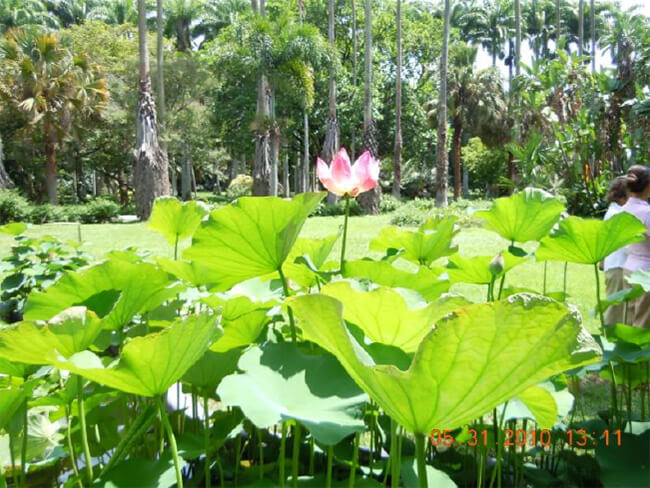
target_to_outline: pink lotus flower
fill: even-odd
[[[320,158],[317,159],[317,173],[320,180],[326,189],[335,194],[340,196],[347,195],[355,197],[359,194],[373,189],[377,184],[379,177],[379,164],[377,160],[371,156],[369,151],[364,152],[356,161],[352,166],[349,157],[345,148],[341,148],[334,158],[330,167]]]

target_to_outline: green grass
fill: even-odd
[[[133,246],[156,255],[171,256],[173,251],[164,238],[147,228],[145,223],[124,224],[90,224],[81,226],[83,249],[96,258],[102,258],[107,252]],[[588,329],[595,332],[599,327],[593,313],[595,302],[595,279],[592,268],[588,266],[568,264],[568,284],[569,302],[578,308]],[[368,251],[368,242],[382,227],[390,224],[391,215],[351,217],[348,235],[347,258],[352,259],[368,256],[379,258],[379,253]],[[457,238],[460,253],[465,256],[482,255],[493,255],[507,247],[507,242],[499,236],[483,229],[469,228],[461,231]],[[506,278],[506,285],[529,288],[541,292],[543,285],[543,264],[531,260],[514,269]],[[303,237],[323,237],[336,233],[343,221],[342,217],[313,217],[307,221],[302,233]],[[25,234],[35,237],[49,235],[64,240],[77,240],[77,224],[46,224],[31,226]],[[547,291],[562,291],[563,263],[549,262],[548,266]],[[475,301],[485,301],[486,286],[459,284],[452,287],[452,292],[460,293]],[[0,234],[0,257],[8,255],[12,237]],[[340,252],[340,243],[336,244],[331,259],[336,259]],[[180,247],[188,246],[190,241],[184,241]]]

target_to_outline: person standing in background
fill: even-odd
[[[650,270],[650,205],[647,200],[650,196],[650,168],[640,165],[635,165],[629,168],[626,178],[626,182],[629,193],[629,198],[622,210],[635,216],[645,225],[648,231],[645,235],[644,241],[626,246],[627,258],[624,266],[626,275],[642,270],[646,271]],[[628,309],[628,323],[639,327],[650,328],[650,293],[646,293],[629,304]]]
[[[606,289],[607,297],[625,288],[626,286],[624,272],[624,268],[627,258],[627,254],[625,248],[621,248],[605,258],[603,264],[603,269],[605,273]],[[623,206],[627,203],[628,196],[627,180],[625,176],[619,176],[612,181],[606,199],[609,204],[604,220],[610,219],[615,215],[623,211]],[[614,325],[618,323],[624,323],[625,315],[625,305],[616,305],[608,308],[605,314],[605,323],[608,325]]]

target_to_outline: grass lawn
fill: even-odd
[[[98,224],[82,225],[81,232],[85,251],[99,259],[109,251],[134,246],[157,255],[172,255],[172,250],[164,238],[147,228],[145,223],[124,224]],[[587,328],[595,332],[598,327],[593,311],[595,303],[595,278],[591,266],[568,264],[568,284],[569,302],[579,308]],[[390,215],[350,217],[347,257],[351,259],[367,256],[379,257],[378,253],[368,251],[369,240],[378,233],[383,226],[390,225]],[[457,238],[460,253],[467,256],[480,255],[493,255],[507,247],[507,242],[494,233],[478,228],[469,228],[461,231]],[[532,260],[514,269],[506,278],[506,285],[529,288],[541,291],[543,284],[543,265]],[[307,221],[302,233],[303,237],[324,237],[336,232],[343,221],[342,217],[313,217]],[[48,235],[64,240],[77,240],[77,224],[46,224],[30,226],[27,235],[37,237]],[[563,263],[549,262],[546,287],[550,291],[562,291]],[[460,284],[452,286],[452,291],[460,293],[475,301],[485,301],[486,286]],[[0,257],[7,255],[12,241],[12,237],[0,234]],[[336,258],[341,251],[338,243],[333,251],[332,258]],[[181,247],[189,245],[189,241],[184,241]]]

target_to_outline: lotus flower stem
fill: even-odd
[[[346,244],[347,238],[347,233],[349,214],[350,201],[350,197],[347,193],[344,197],[345,201],[345,214],[344,221],[342,242],[340,262],[340,269],[342,273],[343,267],[345,259]]]
[[[285,459],[286,443],[286,439],[287,429],[286,422],[282,422],[281,431],[281,441],[278,461],[279,473],[279,487],[284,488],[285,484]]]
[[[68,448],[70,452],[71,459],[71,463],[75,477],[79,480],[78,483],[81,488],[83,488],[83,484],[81,483],[78,469],[77,464],[77,459],[72,440],[71,430],[70,411],[69,406],[67,405],[65,406],[66,426],[66,436],[67,440]]]
[[[419,488],[428,488],[427,478],[425,456],[425,435],[421,433],[415,433],[416,454],[418,474],[418,484]]]
[[[334,455],[333,450],[333,445],[327,446],[327,460],[326,483],[326,488],[331,488],[332,484],[332,479],[333,459]]]
[[[13,482],[14,486],[18,486],[19,484],[18,478],[17,471],[15,468],[14,444],[14,438],[10,433],[9,435],[9,442],[10,462],[11,462]]]
[[[309,476],[313,476],[315,472],[315,454],[314,450],[315,450],[314,440],[313,436],[311,436],[309,442],[310,449],[309,460]]]
[[[210,453],[209,451],[210,447],[210,437],[209,424],[208,401],[208,397],[204,395],[203,400],[204,426],[204,437],[205,459],[205,484],[206,488],[211,488]]]
[[[399,473],[400,469],[400,454],[398,446],[398,429],[397,422],[391,418],[391,429],[390,436],[391,434],[390,450],[391,476],[391,484],[392,488],[398,488],[400,475]]]
[[[293,449],[292,452],[292,484],[293,488],[297,488],[298,484],[299,466],[300,443],[301,439],[301,426],[297,421],[294,427]]]
[[[92,458],[90,452],[87,433],[83,392],[83,379],[79,376],[76,377],[77,385],[77,392],[78,408],[80,425],[85,464],[86,480],[89,485],[93,479],[92,462]]]
[[[349,488],[354,488],[358,461],[359,455],[359,448],[360,432],[356,432],[354,437],[353,448],[353,456],[351,469],[350,474],[349,482],[348,484]]]
[[[259,478],[261,480],[263,479],[264,471],[264,453],[263,444],[262,431],[261,429],[257,429],[258,442],[259,456],[260,469]]]
[[[287,311],[289,319],[291,335],[292,343],[297,343],[296,333],[296,329],[294,316],[291,307],[287,307]],[[285,297],[286,298],[290,297],[290,292],[286,278],[280,266],[278,271],[282,284]]]
[[[601,326],[601,332],[604,337],[606,337],[605,323],[603,311],[601,305],[601,301],[600,294],[601,296],[600,287],[600,280],[598,267],[597,262],[594,266],[596,285],[597,304],[599,315]]]
[[[26,472],[27,452],[28,430],[28,403],[26,398],[24,404],[23,429],[23,435],[21,451],[21,487],[25,488],[26,484]]]
[[[176,441],[165,406],[161,397],[159,396],[157,400],[162,423],[167,435],[171,450],[175,469],[177,484],[177,488],[183,488],[183,481],[177,447]]]

